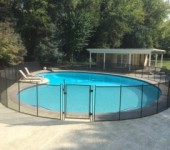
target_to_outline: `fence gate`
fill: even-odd
[[[91,109],[91,86],[85,85],[74,85],[66,84],[64,88],[64,108],[65,118],[80,119],[90,119]]]

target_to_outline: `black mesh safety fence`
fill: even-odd
[[[65,86],[64,97],[64,106],[65,118],[75,118],[86,119],[90,119],[91,101],[91,86],[87,85],[72,85],[68,84]]]
[[[15,110],[19,112],[36,116],[44,117],[53,118],[61,120],[74,119],[85,119],[91,121],[109,121],[130,119],[139,118],[155,114],[160,112],[170,107],[170,88],[169,75],[168,70],[161,70],[161,68],[153,67],[154,68],[139,66],[126,66],[127,69],[122,72],[122,73],[135,78],[142,78],[147,81],[152,81],[153,83],[144,84],[128,86],[123,85],[117,86],[102,86],[81,84],[67,84],[64,82],[60,84],[55,85],[49,84],[38,84],[38,82],[25,82],[20,78],[22,77],[18,70],[23,70],[25,73],[24,67],[29,68],[30,72],[37,71],[41,69],[38,63],[32,62],[6,68],[0,71],[0,101],[3,105],[7,107]],[[121,72],[121,69],[118,70],[114,69],[112,70],[108,70],[109,73],[115,73]],[[129,72],[129,68],[131,69]]]
[[[122,111],[121,110],[121,87],[119,86],[96,86],[95,91],[94,108],[94,120],[96,121],[119,120],[120,117],[118,112]],[[104,99],[103,100],[103,101],[100,100]]]

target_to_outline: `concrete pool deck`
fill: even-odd
[[[151,116],[143,118],[131,120],[117,121],[109,122],[111,121],[103,122],[79,122],[65,121],[36,117],[19,113],[15,111],[9,109],[0,104],[0,149],[5,150],[69,150],[133,150],[170,150],[170,108],[158,114]]]

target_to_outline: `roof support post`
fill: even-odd
[[[161,55],[161,65],[160,63],[161,67],[160,65],[161,68],[163,64],[163,52]]]
[[[151,64],[151,53],[149,53],[149,65],[148,65],[150,68]]]
[[[131,54],[129,52],[129,72],[131,69]]]
[[[105,58],[106,54],[104,52],[103,61],[103,70],[105,70]]]
[[[91,64],[92,60],[91,57],[91,53],[90,51],[89,63],[89,67],[91,70]]]

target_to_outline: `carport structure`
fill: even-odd
[[[90,48],[86,50],[89,51],[89,66],[91,69],[92,61],[92,54],[96,54],[97,56],[96,62],[102,62],[103,70],[107,69],[106,68],[106,62],[111,65],[113,63],[120,64],[124,64],[124,66],[128,67],[129,71],[131,70],[131,66],[134,65],[136,65],[151,66],[152,56],[153,54],[155,57],[154,62],[154,66],[156,66],[158,59],[158,55],[161,55],[160,60],[160,67],[162,67],[163,61],[163,55],[164,55],[166,51],[165,50],[150,48],[137,48],[119,49],[114,49],[94,48]]]

